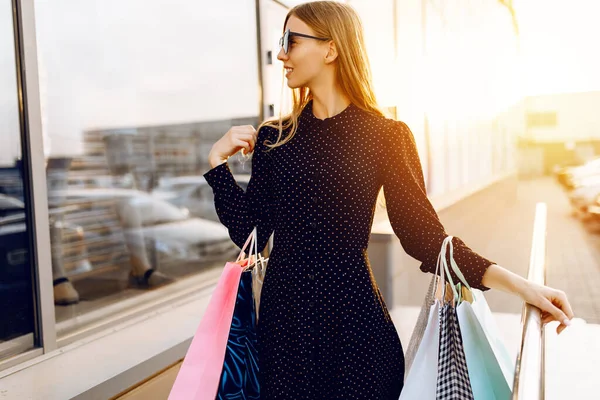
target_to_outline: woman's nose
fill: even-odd
[[[288,59],[288,55],[286,54],[285,53],[283,48],[280,48],[279,52],[277,56],[277,59],[281,61],[284,61]]]

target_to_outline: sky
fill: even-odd
[[[600,90],[600,24],[597,19],[600,14],[600,2],[593,0],[514,0],[521,33],[521,45],[524,67],[525,94],[529,95]]]

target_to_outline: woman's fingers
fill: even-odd
[[[555,320],[551,313],[550,314],[546,312],[542,312],[542,324],[544,324],[544,325]]]
[[[249,151],[247,152],[252,152],[254,149],[256,141],[256,135],[250,132],[245,132],[247,133],[241,133],[237,135],[236,134],[236,139],[241,142],[244,147]]]
[[[557,333],[562,332],[566,327],[570,325],[570,322],[574,315],[566,295],[562,290],[554,290],[550,299],[551,303],[562,312],[565,316],[565,318],[561,320],[557,320],[561,323],[557,328]]]
[[[559,324],[556,329],[557,334],[560,334],[563,330],[567,328],[567,326],[563,324]]]
[[[253,152],[257,138],[257,131],[250,125],[246,125],[242,126],[232,126],[226,135],[226,143],[229,150],[220,151],[223,153],[227,153],[227,156],[233,155],[242,149],[242,153],[246,153]]]
[[[571,306],[567,298],[566,294],[562,291],[557,291],[553,303],[563,311],[566,315],[569,320],[573,318],[574,316]]]
[[[562,291],[549,288],[544,288],[549,290],[550,292],[544,292],[543,296],[538,307],[542,310],[541,319],[544,325],[553,321],[558,321],[559,323],[556,329],[557,334],[559,334],[570,325],[571,320],[574,316],[573,312],[565,293]]]
[[[552,315],[553,319],[567,325],[569,324],[569,319],[565,313],[559,308],[554,305],[549,299],[544,297],[542,300],[540,307],[542,310],[547,312]]]
[[[241,147],[247,150],[247,152],[251,152],[253,149],[253,143],[249,140],[245,139],[241,139],[237,138],[239,139],[234,139],[234,145]]]

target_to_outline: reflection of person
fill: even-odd
[[[79,227],[73,227],[63,221],[64,217],[61,212],[53,212],[51,223],[52,259],[54,294],[54,300],[56,305],[68,305],[78,303],[80,298],[79,294],[66,274],[63,256],[63,249],[67,246],[72,249],[71,253],[77,258],[74,269],[78,271],[88,271],[92,269],[87,252],[83,229]],[[135,288],[152,289],[174,281],[174,279],[153,268],[148,256],[148,250],[142,228],[142,219],[141,214],[143,210],[127,201],[121,201],[117,206],[121,227],[125,232],[125,243],[129,252],[131,269],[130,274],[130,285]],[[75,231],[75,240],[66,245],[65,241],[66,230]]]
[[[174,281],[174,279],[153,268],[148,256],[148,250],[143,230],[142,215],[143,210],[139,203],[128,201],[121,201],[117,206],[118,214],[125,236],[125,240],[130,254],[131,268],[130,279],[132,284],[144,288],[154,288]]]
[[[50,229],[52,249],[52,262],[54,301],[56,305],[68,305],[78,303],[80,299],[79,294],[66,275],[64,266],[63,253],[63,234],[65,226],[62,220],[62,214],[54,214],[50,220]],[[78,269],[90,270],[91,266],[87,257],[87,253],[85,245],[83,241],[83,232],[78,228],[77,237]]]
[[[383,186],[390,221],[406,252],[422,262],[421,270],[433,273],[442,242],[448,236],[426,194],[422,170],[413,134],[403,122],[385,118],[375,101],[360,21],[353,8],[338,2],[314,2],[295,7],[287,15],[278,58],[285,66],[288,86],[295,90],[293,112],[283,118],[281,133],[278,121],[263,124],[256,132],[251,126],[233,127],[214,145],[209,156],[211,168],[204,176],[214,191],[216,208],[221,222],[228,228],[232,240],[241,248],[254,226],[258,227],[259,249],[263,249],[272,232],[277,231],[261,296],[261,319],[258,334],[261,398],[323,398],[398,399],[403,386],[404,358],[401,343],[372,275],[366,251],[377,197]],[[471,286],[484,290],[491,288],[507,291],[544,310],[550,319],[560,320],[559,332],[567,326],[573,314],[564,293],[548,287],[535,285],[474,252],[459,238],[453,237],[454,257]],[[253,153],[252,175],[246,191],[237,186],[226,159],[242,149]]]

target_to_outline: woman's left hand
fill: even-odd
[[[544,324],[553,321],[560,321],[556,331],[559,335],[569,324],[574,315],[566,295],[563,291],[535,283],[524,278],[496,264],[492,264],[487,269],[482,279],[482,284],[486,287],[500,290],[515,294],[521,297],[524,301],[537,307],[541,310],[542,322]]]
[[[546,286],[540,285],[526,280],[525,283],[519,293],[519,294],[524,301],[537,307],[542,311],[542,323],[545,324],[554,321],[558,321],[557,334],[559,334],[568,326],[569,326],[574,315],[566,295],[563,291]]]

